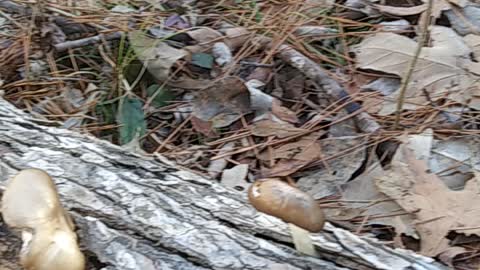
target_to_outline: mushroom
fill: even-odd
[[[325,217],[321,208],[310,195],[278,179],[271,178],[258,180],[250,186],[248,193],[248,197],[251,204],[259,211],[278,218],[288,223],[296,249],[301,252],[312,256],[316,256],[316,252],[311,239],[309,232],[318,232],[322,230],[325,222]]]
[[[27,169],[21,171],[8,182],[2,198],[1,211],[5,223],[10,227],[21,230],[23,243],[20,253],[20,262],[26,270],[85,270],[85,259],[79,248],[72,220],[61,204],[55,185],[50,176],[44,171],[37,169]]]

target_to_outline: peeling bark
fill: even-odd
[[[404,250],[393,250],[369,238],[360,238],[346,231],[329,225],[324,232],[314,235],[314,242],[321,257],[317,258],[300,255],[293,248],[286,224],[277,219],[257,212],[248,204],[245,194],[221,186],[215,182],[176,166],[161,158],[145,157],[128,152],[119,147],[98,139],[63,129],[43,125],[0,98],[0,187],[19,170],[30,167],[34,167],[46,170],[56,182],[64,206],[72,215],[78,228],[81,246],[87,257],[90,269],[264,269],[405,269],[410,266],[419,269],[444,269],[429,259]],[[16,263],[20,240],[0,222],[0,269],[21,269]]]

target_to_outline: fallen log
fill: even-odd
[[[55,180],[64,206],[72,215],[76,224],[81,246],[88,260],[88,269],[230,269],[280,269],[447,269],[428,258],[402,249],[392,249],[372,238],[360,237],[329,224],[324,231],[312,237],[320,257],[316,258],[302,255],[294,250],[287,224],[277,219],[257,212],[249,205],[245,193],[226,188],[208,179],[184,169],[161,157],[147,157],[126,151],[120,147],[90,136],[55,127],[50,123],[35,119],[0,98],[0,189],[10,177],[22,169],[34,167],[47,171]],[[0,218],[0,270],[20,269],[17,260],[21,242],[16,234],[10,231]]]

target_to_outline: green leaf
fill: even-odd
[[[137,78],[140,74],[142,70],[143,66],[142,62],[136,60],[132,60],[124,69],[123,74],[124,78],[126,78],[129,83],[133,83]]]
[[[103,116],[103,122],[106,124],[110,124],[115,123],[115,104],[98,104],[96,107],[96,111],[99,115]]]
[[[254,14],[255,12],[255,18],[256,22],[261,22],[262,18],[263,17],[261,13],[258,4],[257,6],[257,2],[258,1],[254,0],[251,2],[251,6],[253,9]]]
[[[167,88],[163,87],[163,88],[156,84],[152,84],[154,85],[150,85],[147,89],[147,93],[149,98],[155,95],[152,102],[153,106],[157,108],[162,107],[168,104],[168,102],[174,99],[174,95]]]
[[[192,64],[193,64],[200,67],[208,69],[211,69],[213,66],[214,59],[212,55],[204,53],[195,53],[193,54],[192,55]]]
[[[128,143],[134,139],[140,137],[144,135],[146,131],[146,126],[145,117],[143,109],[143,105],[142,101],[136,98],[130,98],[126,97],[121,101],[118,112],[117,118],[117,122],[120,126],[119,128],[120,138],[120,142],[122,145]]]

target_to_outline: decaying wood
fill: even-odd
[[[133,154],[107,142],[66,130],[42,125],[0,98],[0,187],[21,168],[36,167],[46,170],[56,181],[64,205],[72,214],[77,225],[82,248],[88,258],[90,269],[263,269],[407,269],[443,269],[443,267],[424,257],[402,250],[393,250],[371,239],[358,237],[346,231],[329,225],[324,232],[314,235],[314,242],[321,257],[317,258],[300,255],[293,249],[286,224],[275,218],[256,212],[247,202],[246,194],[225,188],[203,177],[179,168],[167,162]],[[0,269],[20,269],[16,261],[21,241],[0,222]]]

